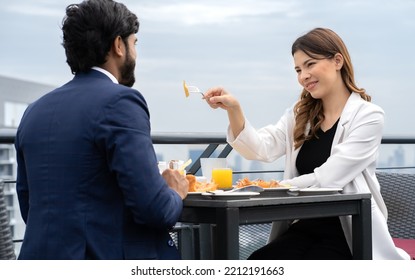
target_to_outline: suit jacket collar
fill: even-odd
[[[95,66],[91,68],[93,69],[91,70],[95,70],[104,74],[111,79],[113,83],[119,84],[118,80],[116,78],[113,74],[106,70],[100,67]]]
[[[91,69],[90,71],[86,72],[80,72],[76,74],[75,75],[74,79],[95,78],[105,80],[111,82],[113,81],[108,77],[108,76],[101,72],[96,70]]]

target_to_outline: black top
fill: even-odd
[[[321,128],[317,131],[317,137],[319,138],[313,137],[312,139],[305,141],[301,148],[297,157],[296,164],[297,169],[300,175],[308,174],[314,172],[314,169],[324,164],[330,155],[332,143],[339,120],[337,122],[328,130],[324,132]]]

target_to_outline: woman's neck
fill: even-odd
[[[349,93],[348,89],[344,86],[342,87],[331,94],[322,99],[324,115],[326,116],[334,115],[338,115],[342,112],[345,105],[347,101],[350,96],[350,91]]]
[[[322,98],[324,118],[325,118],[321,126],[322,130],[325,131],[328,129],[339,119],[347,101],[351,94],[345,86],[344,87],[323,99]]]

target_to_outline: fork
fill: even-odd
[[[241,192],[263,192],[264,190],[262,187],[254,185],[249,185],[239,188],[235,188],[231,190],[227,191],[219,190],[211,191],[207,191],[208,193],[217,194],[224,193]]]
[[[204,99],[204,94],[198,87],[194,86],[188,86],[185,81],[183,81],[183,85],[186,97],[188,97],[190,93],[200,93]]]

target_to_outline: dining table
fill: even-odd
[[[212,259],[226,260],[239,259],[239,226],[244,225],[269,223],[274,221],[341,216],[352,216],[352,239],[353,259],[372,260],[372,237],[371,214],[371,193],[341,193],[294,195],[287,195],[287,192],[279,192],[274,195],[238,196],[231,196],[227,197],[210,195],[194,194],[189,194],[183,203],[184,205],[180,221],[182,223],[209,225],[215,228],[212,239],[205,241],[210,244],[213,254]]]

